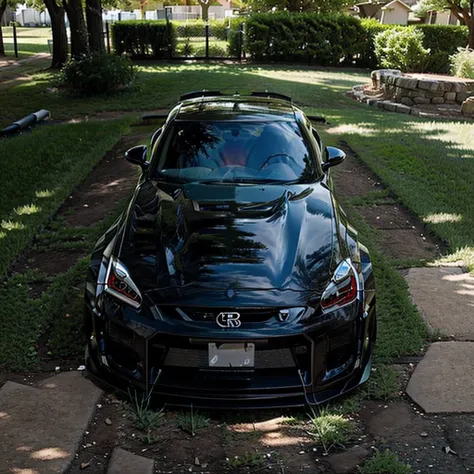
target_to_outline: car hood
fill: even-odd
[[[190,184],[177,187],[146,181],[137,190],[129,208],[124,235],[118,257],[128,268],[132,277],[142,292],[169,294],[182,298],[200,291],[225,292],[230,296],[235,292],[250,291],[276,293],[283,291],[290,293],[303,292],[320,295],[330,278],[335,244],[337,240],[333,205],[330,191],[324,184],[283,186],[277,185],[231,185]]]

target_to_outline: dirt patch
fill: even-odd
[[[134,424],[130,410],[120,401],[112,395],[106,395],[100,403],[95,417],[84,437],[81,448],[69,474],[78,474],[85,472],[79,468],[84,463],[91,463],[87,469],[88,474],[105,474],[111,453],[115,447],[120,447],[135,454],[154,459],[156,473],[184,474],[189,472],[215,474],[230,473],[234,474],[267,473],[295,473],[328,474],[332,472],[309,436],[300,428],[282,424],[282,418],[272,418],[271,414],[260,413],[261,421],[247,421],[255,418],[252,413],[240,415],[244,422],[238,423],[230,423],[226,414],[209,414],[209,426],[198,431],[194,438],[178,427],[179,411],[167,410],[163,418],[163,423],[154,433],[156,439],[146,440],[146,434],[137,430]],[[236,457],[243,459],[262,459],[262,463],[257,466],[234,466]]]
[[[337,194],[339,196],[351,198],[354,197],[363,197],[374,191],[381,191],[386,188],[380,182],[378,178],[366,165],[356,158],[354,154],[347,144],[343,143],[343,148],[346,153],[346,159],[342,165],[333,173],[332,178],[334,182]]]
[[[13,269],[15,273],[23,273],[28,270],[37,270],[48,275],[57,275],[65,272],[81,258],[85,256],[84,250],[69,249],[67,250],[55,251],[55,250],[43,252],[31,251],[29,252],[15,264]]]
[[[380,450],[389,449],[395,452],[402,461],[412,466],[414,472],[442,474],[449,472],[468,472],[472,467],[473,459],[471,446],[474,438],[474,415],[442,416],[429,416],[421,412],[416,405],[402,400],[386,404],[380,402],[370,401],[365,403],[360,413],[361,420],[365,423],[367,433],[372,437]],[[446,446],[456,451],[456,455],[446,453]],[[463,426],[463,434],[458,430]]]
[[[112,150],[106,154],[99,164],[89,175],[84,182],[75,189],[65,204],[61,207],[59,214],[70,227],[93,225],[105,218],[117,205],[122,199],[130,195],[137,184],[138,172],[137,167],[127,162],[124,158],[124,152],[142,139],[146,141],[150,133],[124,136]]]

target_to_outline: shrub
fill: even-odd
[[[377,34],[374,40],[375,50],[375,54],[380,65],[385,68],[390,68],[399,69],[405,72],[423,71],[430,51],[423,47],[423,32],[412,27],[397,27]]]
[[[431,25],[423,24],[416,26],[416,29],[423,32],[423,46],[430,50],[430,55],[425,65],[425,70],[430,72],[439,73],[448,73],[450,69],[450,56],[456,53],[459,48],[464,48],[468,43],[468,28],[465,26],[443,25]]]
[[[187,38],[185,42],[183,44],[181,52],[182,55],[188,57],[193,55],[194,53],[194,48],[190,41],[190,38]]]
[[[244,29],[244,25],[241,18],[232,18],[230,25],[230,29],[228,39],[228,54],[231,56],[240,56],[242,52],[244,44],[244,38],[242,33],[241,33]]]
[[[361,51],[360,39],[365,36],[360,21],[347,15],[321,15],[313,13],[306,13],[292,14],[281,12],[279,13],[258,13],[250,16],[246,22],[245,49],[255,60],[288,61],[308,62],[323,65],[339,65],[343,63],[353,63],[355,57],[359,55]]]
[[[87,95],[94,95],[108,93],[113,93],[133,87],[135,79],[135,71],[133,65],[129,59],[113,55],[98,53],[97,52],[80,59],[73,59],[67,62],[61,71],[59,77],[59,85],[64,87],[72,92]]]
[[[174,25],[165,21],[145,20],[118,21],[112,25],[112,33],[113,45],[115,52],[119,55],[125,53],[135,58],[141,58],[149,56],[156,58],[160,58],[169,57],[176,47],[176,33]]]
[[[226,57],[227,55],[227,51],[223,48],[219,46],[214,44],[210,44],[208,52],[209,52],[209,57]],[[206,54],[206,50],[205,46],[200,46],[202,47],[197,48],[195,54],[197,56],[205,56]]]
[[[463,78],[474,79],[474,50],[466,49],[459,48],[458,52],[450,57],[451,65],[451,73],[455,76],[461,77]]]
[[[364,36],[359,39],[360,47],[360,56],[357,62],[359,66],[364,66],[373,69],[378,66],[378,60],[375,54],[375,49],[374,40],[376,35],[380,33],[394,28],[394,25],[382,24],[378,21],[374,19],[362,19],[361,22],[362,29],[364,30]]]

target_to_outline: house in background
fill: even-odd
[[[399,0],[394,0],[387,2],[368,2],[357,4],[360,18],[373,18],[384,24],[407,25],[409,20],[409,16],[411,12],[411,8],[409,4],[414,4],[416,0],[409,0],[405,1]]]
[[[441,12],[432,11],[427,14],[425,18],[420,18],[416,16],[416,5],[419,0],[397,0],[381,2],[378,0],[370,0],[363,3],[360,3],[351,9],[350,14],[354,14],[361,18],[373,18],[384,24],[392,24],[403,25],[421,23],[447,25],[460,25],[459,20],[448,10]]]
[[[429,24],[450,25],[459,25],[460,23],[459,19],[454,16],[450,10],[447,10],[442,12],[430,11],[424,21]]]
[[[408,24],[409,15],[412,9],[407,4],[400,0],[394,0],[381,7],[381,17],[380,22],[383,24],[406,25]]]

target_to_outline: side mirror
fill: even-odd
[[[144,171],[148,168],[148,162],[146,161],[147,147],[144,145],[140,145],[134,147],[130,149],[125,152],[125,156],[126,160],[133,164],[137,164],[137,165],[141,166]]]
[[[326,157],[326,161],[323,163],[322,168],[325,173],[329,168],[337,165],[341,163],[345,160],[346,154],[341,150],[337,148],[328,146],[325,150]]]

